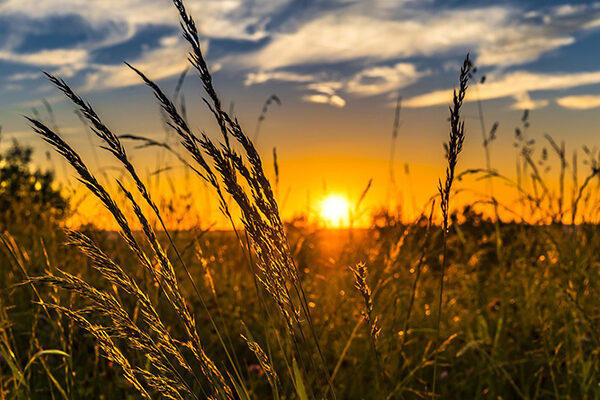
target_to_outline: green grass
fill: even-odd
[[[494,223],[473,216],[448,234],[449,261],[440,336],[445,343],[439,354],[438,394],[448,398],[592,398],[599,397],[597,339],[599,238],[597,226],[581,226],[574,235],[560,226],[532,227],[517,224],[501,225],[503,264],[496,257]],[[435,305],[440,275],[441,237],[439,228],[433,228],[414,302],[408,332],[403,332],[417,264],[422,249],[426,221],[388,230],[375,228],[364,235],[355,234],[351,242],[345,231],[319,231],[296,227],[290,235],[320,341],[330,371],[337,367],[333,383],[338,398],[416,398],[431,389],[436,321]],[[7,361],[2,362],[2,390],[6,398],[61,398],[58,385],[72,398],[82,398],[101,393],[106,398],[123,398],[136,392],[121,378],[119,368],[104,359],[93,337],[51,311],[51,319],[33,303],[38,297],[28,284],[2,291],[2,344],[14,353],[15,363],[23,368],[34,354],[45,348],[65,351],[71,357],[39,356],[24,373],[24,384],[19,387],[13,380],[19,379]],[[266,321],[234,234],[217,232],[204,235],[184,257],[203,292],[209,292],[213,286],[218,298],[207,305],[214,313],[218,306],[225,327],[230,333],[242,376],[252,398],[272,398],[268,376],[255,366],[261,365],[239,336],[248,330],[266,353],[270,342],[273,368],[277,373],[279,396],[296,397],[294,367],[290,371],[276,344],[279,339]],[[381,331],[376,342],[380,360],[375,357],[368,326],[362,323],[363,298],[354,288],[354,279],[348,267],[357,259],[364,260],[369,269],[369,283],[373,290],[373,315],[377,317]],[[46,239],[49,262],[95,283],[102,280],[74,249],[67,250],[51,237]],[[204,347],[218,366],[227,360],[198,301],[190,303]],[[100,245],[125,264],[133,261],[127,249],[101,232],[94,235]],[[41,274],[46,262],[40,246],[29,250],[24,270],[31,275]],[[20,282],[25,278],[19,267],[5,256],[2,267],[4,287]],[[81,299],[40,286],[40,296],[65,304],[82,305]],[[176,317],[166,306],[159,311],[174,332],[181,331]],[[324,392],[321,375],[304,376],[305,386]],[[183,245],[194,239],[190,233],[179,233],[175,242]],[[193,299],[193,288],[182,283],[184,293]],[[135,314],[136,304],[124,298],[126,307]],[[133,350],[127,356],[139,362],[146,362]],[[159,297],[156,288],[147,285],[152,297]],[[318,363],[317,353],[302,354]],[[58,384],[51,383],[49,370]]]

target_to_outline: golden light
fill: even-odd
[[[320,206],[320,217],[327,227],[336,227],[334,228],[344,227],[349,225],[349,218],[350,206],[348,200],[344,197],[336,194],[332,194],[322,199]]]

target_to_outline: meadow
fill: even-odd
[[[373,213],[370,226],[327,229],[301,219],[283,221],[272,181],[267,177],[261,156],[235,116],[225,111],[204,58],[196,25],[180,0],[173,0],[189,49],[190,68],[202,79],[206,104],[218,126],[216,134],[206,135],[189,127],[184,111],[147,75],[128,64],[155,96],[178,148],[140,137],[121,137],[112,132],[90,104],[60,78],[48,74],[48,80],[71,101],[103,146],[100,150],[116,160],[124,173],[107,186],[52,125],[35,116],[27,118],[33,129],[75,173],[81,187],[111,214],[116,230],[104,230],[91,224],[67,230],[64,222],[74,206],[53,183],[52,174],[31,169],[30,150],[17,145],[5,151],[0,160],[0,399],[388,399],[447,398],[516,399],[600,398],[599,346],[600,232],[597,225],[598,153],[585,147],[584,162],[567,156],[566,146],[547,136],[545,146],[527,139],[528,112],[515,132],[519,175],[515,181],[490,166],[489,155],[496,128],[481,137],[488,164],[477,170],[461,170],[460,159],[465,134],[462,106],[475,72],[468,55],[461,67],[448,119],[447,169],[440,172],[439,190],[412,222],[385,208]],[[209,187],[231,229],[169,228],[174,213],[186,219],[184,203],[164,205],[136,168],[125,147],[125,140],[134,140],[155,151],[176,153],[191,175]],[[458,181],[477,178],[489,193],[469,206],[454,207]],[[492,193],[507,185],[516,193],[518,206],[500,203]],[[544,170],[550,165],[558,169],[557,182],[549,182]]]

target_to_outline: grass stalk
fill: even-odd
[[[453,105],[450,109],[450,127],[449,140],[446,148],[447,152],[446,156],[448,164],[446,171],[446,178],[443,187],[440,179],[438,189],[441,199],[442,223],[443,242],[442,257],[442,263],[439,289],[436,325],[436,337],[435,342],[437,346],[440,339],[440,328],[441,322],[444,288],[445,273],[447,268],[448,259],[447,248],[447,239],[449,223],[449,215],[450,197],[455,174],[455,169],[458,159],[458,155],[462,150],[464,139],[464,123],[461,119],[460,113],[464,98],[466,94],[468,82],[471,76],[472,65],[468,53],[462,65],[460,73],[459,84],[459,89],[454,91],[453,100]],[[434,398],[436,393],[438,357],[437,350],[435,353],[432,386],[432,398]]]

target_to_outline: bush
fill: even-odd
[[[68,199],[64,195],[56,183],[54,174],[50,171],[43,171],[32,166],[32,157],[33,149],[22,145],[15,141],[11,147],[0,155],[0,230],[20,230],[28,226],[34,226],[39,230],[40,222],[49,223],[53,225],[65,219],[69,211]]]

